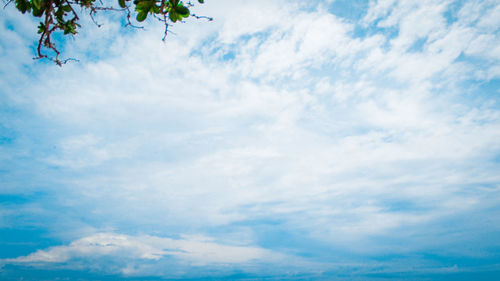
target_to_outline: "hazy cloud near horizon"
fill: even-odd
[[[353,274],[380,272],[499,272],[500,199],[500,4],[495,1],[318,1],[313,7],[297,1],[226,1],[197,5],[198,13],[216,17],[214,22],[195,21],[173,26],[165,44],[161,41],[162,27],[151,20],[143,31],[126,29],[116,20],[101,15],[102,29],[87,24],[75,38],[60,43],[67,55],[81,60],[59,68],[47,62],[31,61],[36,23],[8,7],[0,12],[0,134],[0,229],[35,230],[41,234],[30,241],[34,246],[2,253],[0,264],[22,265],[51,270],[71,269],[126,276],[189,277],[239,273],[263,275],[314,274],[343,270]],[[8,236],[0,248],[13,249],[14,238]]]

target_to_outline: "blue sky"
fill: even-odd
[[[58,43],[65,56],[81,60],[60,68],[47,61],[33,61],[37,20],[19,14],[12,5],[0,11],[0,265],[0,280],[54,280],[58,278],[86,280],[237,280],[491,280],[500,278],[500,3],[496,1],[409,1],[239,1],[221,0],[194,7],[196,13],[214,16],[215,22],[191,20],[173,26],[164,44],[162,25],[150,20],[144,30],[125,28],[119,16],[99,14],[100,29],[85,19],[79,35]]]

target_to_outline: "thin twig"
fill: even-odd
[[[163,18],[165,28],[164,33],[164,37],[163,35],[162,41],[165,42],[165,40],[169,31],[169,29],[168,31],[169,25],[167,21],[167,17],[166,14],[163,15],[164,19]]]
[[[131,13],[130,8],[128,5],[125,9],[127,12],[127,24],[124,26],[128,27],[128,26],[139,29],[143,29],[145,27],[139,26],[137,26],[133,24],[132,23],[130,19],[131,19]]]
[[[197,19],[207,19],[209,21],[213,21],[214,19],[213,17],[203,16],[199,16],[195,14],[191,14],[191,16],[196,18]]]
[[[9,0],[4,6],[3,8],[5,9],[8,5],[14,1],[15,0]]]

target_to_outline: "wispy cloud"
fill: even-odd
[[[131,259],[158,260],[165,256],[174,256],[180,259],[196,265],[232,264],[247,263],[253,260],[272,260],[273,253],[264,249],[252,247],[222,245],[212,241],[212,239],[207,237],[186,237],[179,239],[175,239],[145,235],[135,237],[125,235],[110,233],[98,233],[87,237],[81,238],[72,242],[66,246],[58,246],[52,247],[46,250],[39,250],[27,256],[20,257],[13,259],[5,259],[4,262],[11,263],[26,263],[30,264],[51,263],[65,263],[73,259],[85,258],[92,259],[103,257],[114,257],[120,259]]]

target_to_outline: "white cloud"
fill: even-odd
[[[235,246],[219,244],[213,241],[213,239],[205,237],[187,236],[180,239],[176,239],[146,235],[138,236],[133,236],[111,233],[99,233],[82,238],[72,242],[66,246],[55,246],[45,250],[39,250],[31,254],[13,259],[4,259],[3,262],[8,263],[26,263],[30,264],[47,263],[65,263],[75,259],[92,259],[99,258],[104,256],[119,259],[127,259],[134,260],[138,259],[151,260],[159,260],[166,256],[172,256],[198,266],[203,265],[248,263],[252,261],[268,261],[272,260],[274,254],[270,251],[261,248],[248,246]]]
[[[362,21],[365,25],[370,24],[376,20],[387,15],[396,2],[395,0],[378,0],[380,1],[371,0],[370,3],[370,7],[367,13]]]

